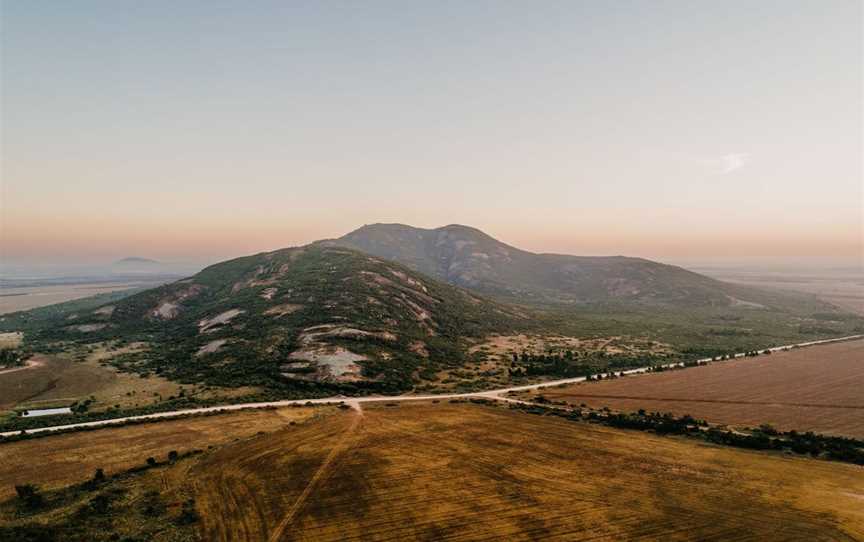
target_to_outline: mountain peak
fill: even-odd
[[[417,228],[402,224],[371,224],[354,231],[332,242],[400,263],[437,279],[502,299],[545,304],[615,304],[686,307],[705,306],[728,306],[732,300],[741,296],[733,286],[681,268],[638,258],[622,257],[590,257],[554,254],[535,254],[506,244],[471,226],[453,224],[433,229]]]

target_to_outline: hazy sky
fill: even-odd
[[[341,235],[368,222],[401,222],[426,227],[463,222],[528,250],[588,254],[629,254],[669,261],[769,258],[847,262],[862,256],[862,3],[856,0],[768,1],[361,2],[25,1],[2,1],[2,259],[7,262],[94,261],[132,255],[172,260],[213,260]]]

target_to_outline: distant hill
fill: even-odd
[[[190,274],[200,270],[202,266],[185,263],[171,262],[165,262],[147,258],[139,257],[127,257],[113,262],[107,270],[110,274],[119,275],[151,275],[158,274],[171,275],[178,277]]]
[[[375,224],[364,226],[328,244],[352,248],[400,263],[437,279],[502,299],[525,303],[685,308],[734,306],[755,308],[778,301],[778,297],[758,290],[729,284],[674,266],[638,258],[620,256],[594,257],[533,253],[505,244],[477,229],[461,225],[451,225],[434,229],[422,229],[400,224]]]
[[[110,272],[115,273],[159,273],[170,272],[172,267],[170,264],[165,264],[156,260],[139,257],[127,257],[111,263]]]
[[[146,258],[138,257],[127,257],[116,261],[113,265],[142,265],[140,264],[149,265],[158,265],[162,262]]]
[[[235,259],[208,267],[192,277],[140,293],[62,323],[51,332],[56,336],[86,341],[121,338],[126,341],[146,340],[153,349],[141,360],[135,360],[135,370],[155,371],[175,379],[233,385],[293,386],[302,389],[321,389],[329,385],[337,389],[406,390],[423,374],[431,375],[444,367],[457,367],[464,361],[468,339],[496,331],[515,330],[529,321],[518,311],[416,273],[400,265],[341,247],[308,246],[281,250]]]

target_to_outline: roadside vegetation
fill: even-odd
[[[534,392],[520,393],[514,397],[531,401],[538,392],[553,401],[564,401],[572,405],[586,404],[595,409],[606,407],[618,412],[634,412],[640,410],[670,412],[677,416],[688,414],[715,424],[724,424],[734,427],[753,427],[766,423],[785,431],[795,430],[864,439],[864,405],[861,391],[864,387],[864,340],[857,339],[769,353],[751,351],[745,358],[729,359],[728,355],[715,357],[713,362],[701,364],[691,361],[674,367],[657,366],[648,374],[629,375],[624,378],[593,377],[587,382],[551,387]]]
[[[634,413],[611,412],[607,409],[572,408],[566,402],[552,402],[541,395],[536,398],[539,404],[511,404],[511,408],[532,414],[560,416],[572,421],[598,422],[616,428],[649,431],[658,435],[682,435],[721,445],[757,450],[768,450],[792,453],[864,466],[864,440],[815,434],[811,432],[800,433],[796,431],[781,432],[766,423],[758,428],[726,429],[713,426],[704,420],[696,419],[689,415],[678,416],[668,413],[639,411]]]

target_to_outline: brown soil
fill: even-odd
[[[745,426],[756,426],[767,423],[786,430],[810,431],[864,438],[864,341],[860,340],[803,348],[755,358],[745,358],[675,371],[634,376],[598,382],[589,382],[557,388],[549,388],[529,395],[541,394],[550,399],[626,411],[644,410],[687,414],[716,423]]]

